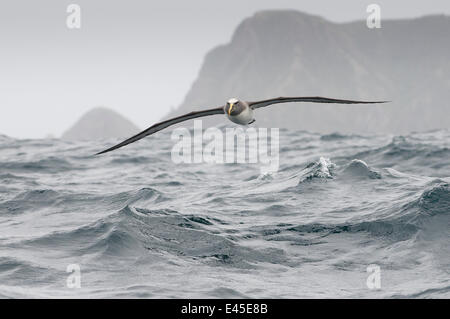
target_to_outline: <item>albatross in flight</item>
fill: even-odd
[[[157,132],[172,125],[191,119],[219,114],[225,114],[228,118],[228,119],[237,124],[246,125],[253,123],[255,120],[253,115],[253,111],[258,108],[265,107],[273,104],[293,102],[335,103],[338,104],[365,104],[384,103],[388,101],[363,101],[347,100],[319,97],[280,97],[276,98],[252,102],[244,101],[235,98],[231,98],[226,104],[226,105],[210,109],[188,113],[184,115],[172,118],[155,124],[143,131],[135,135],[116,145],[98,153],[95,155],[103,154],[117,149],[139,140],[147,136]]]

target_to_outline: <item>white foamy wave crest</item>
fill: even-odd
[[[331,162],[329,158],[320,157],[318,161],[309,163],[303,171],[302,169],[300,182],[301,182],[318,178],[319,179],[329,179],[333,178],[333,172],[336,166],[335,164]]]

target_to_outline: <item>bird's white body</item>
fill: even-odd
[[[243,125],[247,125],[248,124],[254,120],[253,114],[253,110],[248,107],[246,107],[242,112],[237,115],[229,115],[227,114],[228,119],[237,124]]]

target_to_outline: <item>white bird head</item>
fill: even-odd
[[[227,115],[231,115],[232,110],[238,111],[236,107],[235,109],[235,106],[239,106],[239,102],[241,102],[236,98],[232,98],[227,101],[227,106],[226,104],[225,111],[229,114]]]

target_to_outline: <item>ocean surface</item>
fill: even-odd
[[[0,297],[103,298],[378,298],[450,298],[450,130],[442,130],[398,136],[390,135],[368,135],[316,134],[303,131],[279,130],[279,171],[261,173],[259,164],[174,163],[170,154],[174,143],[168,130],[103,156],[91,156],[118,141],[67,142],[56,139],[26,140],[0,136]]]

